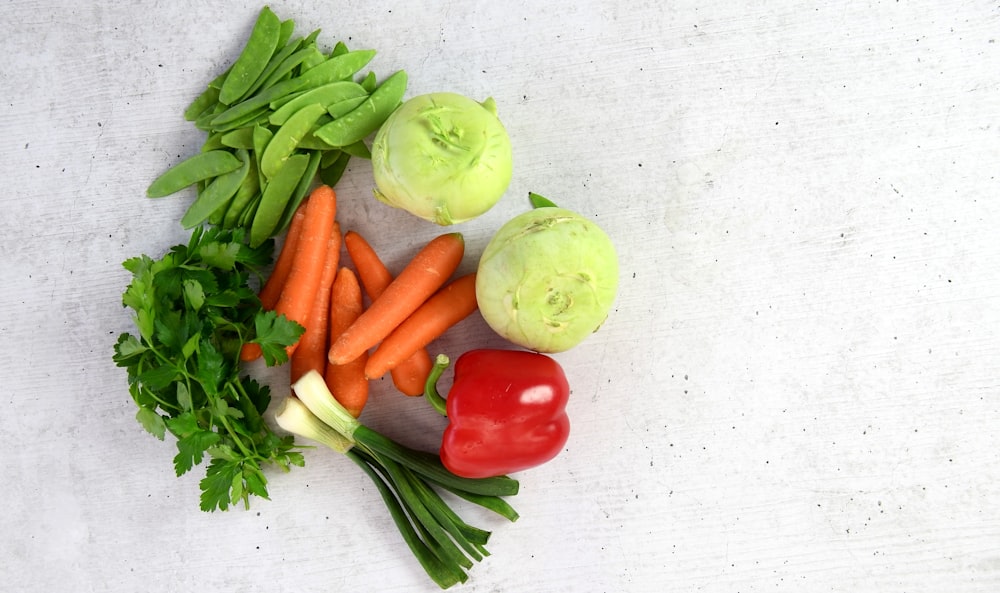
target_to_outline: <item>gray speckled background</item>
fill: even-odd
[[[463,591],[710,592],[983,592],[1000,590],[1000,237],[1000,6],[988,1],[682,2],[277,2],[272,8],[330,46],[338,39],[377,49],[376,71],[408,70],[411,95],[440,89],[495,99],[515,146],[515,177],[506,198],[486,215],[461,227],[468,240],[467,270],[499,224],[527,207],[527,191],[537,191],[598,221],[616,241],[621,257],[621,293],[606,326],[577,349],[558,355],[571,380],[573,436],[553,462],[522,474],[516,524],[472,515],[494,531],[489,558],[474,568]],[[171,472],[172,447],[142,433],[110,347],[131,322],[119,299],[128,277],[118,263],[140,253],[156,255],[187,236],[177,223],[191,195],[148,201],[143,190],[160,171],[199,148],[204,136],[181,118],[182,109],[239,51],[261,5],[247,2],[88,3],[7,1],[0,26],[1,266],[6,287],[0,293],[0,472],[5,511],[0,515],[0,579],[10,591],[432,591],[365,477],[335,453],[312,452],[304,469],[270,476],[272,500],[222,515],[197,510],[197,472],[178,480]],[[393,267],[438,229],[373,201],[369,165],[356,162],[339,187],[342,225],[365,230]],[[429,408],[378,385],[363,420],[413,445],[434,448],[442,423]],[[499,342],[478,318],[470,318],[435,346],[451,352]],[[261,371],[281,392],[283,374]]]

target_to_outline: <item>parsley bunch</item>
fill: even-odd
[[[114,363],[127,369],[130,393],[138,408],[136,418],[149,433],[163,441],[168,430],[176,439],[175,471],[179,477],[210,457],[205,476],[200,482],[202,511],[225,510],[241,501],[249,508],[249,495],[268,498],[264,465],[275,464],[286,471],[305,462],[290,436],[278,437],[262,417],[271,400],[269,388],[240,373],[239,353],[245,342],[259,343],[268,366],[287,361],[286,347],[294,343],[304,330],[301,325],[263,309],[250,283],[271,260],[274,243],[270,240],[253,249],[246,244],[244,231],[196,227],[187,245],[176,245],[157,261],[145,255],[129,259],[122,264],[134,276],[123,295],[123,305],[134,310],[134,320],[138,335],[122,333],[114,348]]]

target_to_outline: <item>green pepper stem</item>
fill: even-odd
[[[438,354],[426,381],[424,393],[425,398],[435,410],[443,416],[447,416],[446,401],[440,394],[437,388],[437,382],[450,363],[449,357],[444,354]]]

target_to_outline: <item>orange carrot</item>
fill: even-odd
[[[306,321],[305,330],[299,339],[299,345],[290,358],[290,381],[294,384],[306,371],[313,370],[323,374],[327,364],[326,358],[329,346],[329,312],[332,286],[339,267],[339,260],[342,241],[339,224],[335,222],[330,236],[319,288],[312,308]]]
[[[392,380],[395,387],[402,393],[409,396],[419,396],[424,394],[426,383],[432,369],[434,362],[426,348],[420,348],[413,354],[390,370]]]
[[[305,202],[296,211],[289,224],[283,244],[270,275],[260,290],[259,297],[264,309],[272,310],[277,302],[290,270],[305,216]]]
[[[380,377],[418,350],[423,348],[450,328],[477,310],[476,287],[476,273],[470,273],[457,279],[438,291],[415,311],[383,340],[369,357],[365,369],[366,376],[371,379]]]
[[[261,288],[259,296],[263,309],[270,310],[274,308],[286,281],[291,267],[291,263],[295,253],[303,222],[305,218],[305,201],[295,212],[287,230],[285,238],[271,273]],[[248,362],[262,357],[262,349],[257,343],[246,343],[241,347],[240,359]]]
[[[349,231],[344,234],[344,244],[351,259],[354,263],[360,281],[371,301],[377,299],[393,279],[391,273],[365,238],[355,231]],[[420,348],[412,356],[396,365],[391,371],[392,380],[396,388],[405,395],[414,396],[422,395],[433,364],[432,358],[425,348]]]
[[[349,230],[344,235],[344,245],[348,254],[355,266],[358,278],[365,291],[372,301],[378,298],[393,279],[391,273],[370,244],[364,237],[354,230]]]
[[[364,368],[367,361],[367,351],[353,360],[343,364],[326,363],[324,378],[331,392],[340,404],[344,406],[354,417],[359,417],[368,399],[369,383],[364,373]],[[362,313],[363,308],[361,288],[356,275],[350,269],[342,267],[337,273],[331,292],[329,318],[329,334],[332,340],[342,334]]]
[[[312,191],[308,199],[303,224],[295,253],[283,290],[273,310],[300,324],[305,326],[317,296],[329,242],[335,221],[337,200],[333,188],[326,185],[321,185]],[[289,347],[289,355],[297,346],[298,342]]]
[[[329,353],[329,361],[337,365],[350,361],[377,344],[441,287],[456,270],[464,254],[464,238],[461,233],[455,232],[441,235],[433,239],[415,255],[400,273],[341,336],[334,341]]]

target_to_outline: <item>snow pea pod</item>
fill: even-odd
[[[260,187],[263,189],[266,185],[266,180],[262,172],[260,172],[261,157],[273,135],[270,129],[261,125],[256,125],[253,129],[253,133],[252,137],[254,154],[256,161]]]
[[[250,156],[246,150],[239,150],[236,157],[243,164],[237,169],[219,176],[209,183],[189,207],[181,219],[181,223],[184,228],[189,229],[207,220],[218,210],[227,204],[238,191],[249,171]]]
[[[330,56],[335,57],[345,54],[349,52],[347,45],[341,40],[337,41],[332,50]]]
[[[373,71],[369,71],[359,84],[365,89],[365,91],[369,94],[373,92],[377,86],[377,79],[375,74]]]
[[[266,112],[269,105],[272,101],[299,90],[297,79],[290,79],[275,84],[240,102],[235,104],[200,123],[199,128],[217,131],[229,131],[238,127],[242,127],[238,122],[252,113],[259,112]]]
[[[243,125],[235,124],[248,115],[269,106],[272,101],[277,101],[290,94],[351,77],[368,63],[375,55],[374,50],[356,50],[339,56],[331,58],[316,66],[300,76],[278,82],[266,88],[261,89],[258,93],[232,106],[211,118],[206,123],[213,131],[228,131]]]
[[[318,170],[322,156],[321,151],[309,151],[309,162],[289,202],[286,206],[281,218],[275,230],[272,235],[280,234],[285,231],[293,218],[294,214],[310,191]]]
[[[221,144],[226,147],[237,149],[241,148],[251,150],[254,148],[253,139],[253,132],[254,128],[251,126],[246,126],[223,134],[219,134]]]
[[[311,103],[296,111],[274,134],[261,157],[261,169],[265,177],[270,178],[275,176],[295,150],[301,140],[312,128],[321,115],[326,115],[326,108],[320,103]]]
[[[252,30],[248,40],[241,53],[234,63],[220,90],[219,100],[223,103],[228,105],[236,101],[245,94],[262,73],[276,49],[280,39],[282,26],[281,22],[272,10],[265,6],[261,11]]]
[[[322,55],[315,46],[305,46],[284,58],[284,59],[268,76],[260,87],[265,89],[285,79],[299,66],[308,60]]]
[[[295,79],[300,82],[296,90],[315,87],[339,80],[346,80],[353,76],[373,59],[376,52],[372,50],[353,50],[341,55],[330,58],[314,67]]]
[[[340,148],[343,152],[362,159],[371,160],[371,152],[370,150],[363,140],[359,140],[353,143],[345,145]]]
[[[309,103],[317,103],[328,106],[348,99],[367,96],[365,90],[358,84],[352,81],[337,81],[313,88],[298,95],[281,105],[270,114],[269,122],[274,125],[282,125],[293,114]],[[273,102],[271,108],[275,107]]]
[[[327,105],[327,111],[330,116],[335,119],[343,116],[352,111],[369,98],[367,92],[366,94],[341,100]]]
[[[199,117],[215,106],[218,102],[220,92],[218,88],[209,85],[205,89],[184,111],[183,116],[186,121],[193,122],[197,121]]]
[[[299,72],[303,73],[316,66],[324,62],[327,58],[314,44],[311,48],[315,51],[309,55],[302,61]]]
[[[214,178],[238,169],[242,164],[239,158],[227,150],[212,150],[205,152],[200,152],[174,165],[154,180],[147,189],[147,197],[163,197],[174,193],[202,181]]]
[[[343,175],[352,156],[344,151],[336,151],[337,158],[327,165],[320,168],[319,175],[322,182],[327,185],[334,187],[339,181]]]
[[[230,202],[222,219],[222,226],[226,229],[232,229],[239,226],[239,221],[241,217],[251,204],[260,194],[260,183],[257,170],[256,160],[253,157],[248,159],[250,169],[236,194]]]
[[[315,136],[333,146],[346,146],[363,139],[377,130],[390,114],[397,108],[405,92],[408,78],[404,70],[400,70],[390,76],[372,92],[364,102],[350,112],[336,119],[315,131]]]
[[[301,39],[296,39],[283,45],[281,50],[276,52],[258,78],[240,99],[242,100],[251,96],[266,85],[272,76],[290,56],[300,49],[302,43]]]
[[[250,228],[250,247],[257,247],[274,234],[282,217],[286,207],[299,184],[309,164],[310,159],[309,155],[301,153],[289,157],[276,175],[269,179],[264,189]]]

